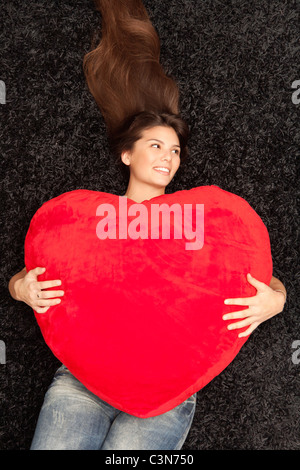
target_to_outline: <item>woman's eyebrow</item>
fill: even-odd
[[[164,145],[166,144],[162,141],[158,139],[152,138],[153,139],[148,139],[147,142],[150,141],[156,141]],[[180,149],[180,145],[176,144],[174,144],[173,147],[179,147]]]

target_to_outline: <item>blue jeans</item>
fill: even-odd
[[[133,416],[114,408],[86,389],[69,371],[65,366],[61,366],[57,371],[45,397],[30,450],[168,450],[181,449],[189,431],[194,415],[196,403],[196,393],[172,410],[161,415],[144,419]]]

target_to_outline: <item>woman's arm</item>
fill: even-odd
[[[61,280],[45,281],[38,281],[38,276],[45,272],[45,268],[38,267],[27,272],[26,268],[24,268],[10,279],[8,287],[11,295],[15,300],[22,301],[24,302],[32,308],[38,313],[45,313],[51,306],[56,305],[61,302],[61,299],[56,297],[61,297],[64,295],[64,291],[58,290],[47,291],[47,289],[61,285]]]
[[[271,281],[269,286],[275,291],[277,292],[281,292],[283,294],[284,298],[284,303],[285,303],[287,295],[287,293],[285,287],[281,281],[273,276],[272,275]]]
[[[11,295],[15,300],[21,300],[18,295],[18,287],[20,283],[21,280],[23,279],[27,272],[25,266],[21,271],[16,274],[10,279],[8,287]]]
[[[248,326],[247,330],[237,335],[240,337],[244,337],[249,335],[263,322],[271,318],[283,310],[287,295],[285,287],[279,279],[272,277],[271,281],[269,286],[257,280],[248,273],[247,278],[248,282],[257,289],[256,295],[252,297],[246,298],[227,299],[223,302],[227,305],[249,306],[247,309],[223,315],[223,320],[232,320],[241,319],[243,320],[227,325],[228,330],[243,328]]]

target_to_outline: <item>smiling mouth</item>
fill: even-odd
[[[159,173],[164,175],[168,175],[170,174],[170,170],[168,168],[162,167],[154,167],[153,169]]]

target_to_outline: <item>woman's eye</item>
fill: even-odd
[[[161,148],[160,144],[154,143],[156,144],[151,144],[152,149],[153,148],[157,148],[159,149]],[[180,150],[178,149],[173,149],[172,152],[173,153],[177,155],[180,155]]]

